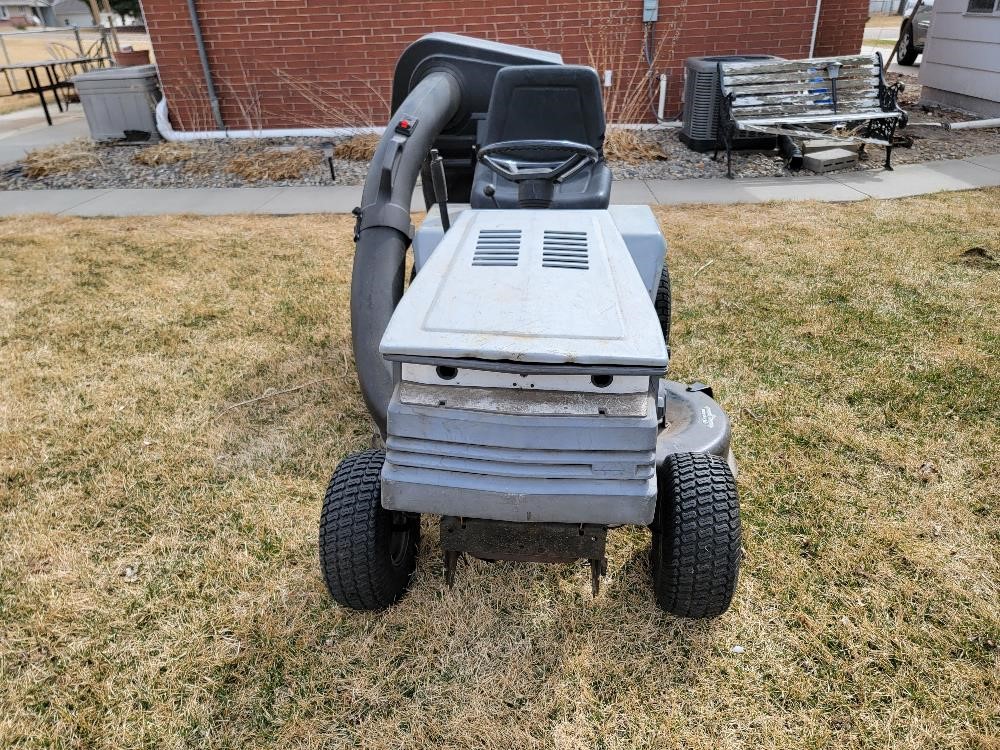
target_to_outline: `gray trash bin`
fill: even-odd
[[[145,142],[150,143],[159,141],[160,137],[155,124],[155,107],[161,96],[155,64],[101,69],[81,74],[72,79],[84,110],[92,138],[96,141]]]

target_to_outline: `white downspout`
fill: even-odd
[[[811,38],[808,57],[812,58],[814,56],[819,23],[822,4],[822,0],[817,0],[816,7],[812,29]]]
[[[164,96],[155,107],[157,129],[165,140],[183,142],[197,140],[232,139],[280,138],[291,137],[337,137],[350,136],[366,133],[383,133],[384,127],[350,127],[314,128],[259,129],[196,131],[175,131],[170,124],[166,100]]]

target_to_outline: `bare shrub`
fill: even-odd
[[[315,150],[302,147],[289,150],[273,149],[262,151],[247,151],[231,157],[225,165],[226,172],[239,176],[248,181],[272,181],[297,179],[319,162],[319,155]]]
[[[339,158],[358,161],[370,161],[373,157],[381,137],[375,133],[363,133],[337,144],[334,150],[335,155]]]
[[[139,164],[152,167],[170,165],[189,160],[195,155],[196,149],[188,144],[167,141],[144,148],[136,152],[133,157],[133,161]]]
[[[27,153],[21,162],[28,177],[35,178],[53,175],[66,174],[100,165],[101,161],[94,143],[87,138],[78,138],[67,143],[35,149]]]

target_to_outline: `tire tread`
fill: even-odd
[[[742,552],[738,494],[734,478],[726,462],[717,456],[697,453],[669,455],[660,478],[662,483],[653,530],[653,550],[651,555],[656,601],[662,609],[681,617],[700,618],[716,617],[727,610],[735,592]]]
[[[671,284],[668,266],[664,263],[654,302],[654,306],[663,336],[666,344],[669,346],[671,325],[671,308],[672,304],[671,291]]]
[[[326,585],[331,595],[339,603],[355,610],[382,610],[394,604],[406,591],[415,568],[415,542],[406,562],[401,568],[395,568],[390,564],[389,551],[392,528],[392,515],[380,506],[381,470],[386,456],[383,450],[370,450],[349,455],[337,467],[325,493],[319,526],[319,550],[321,567]]]

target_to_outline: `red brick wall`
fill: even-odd
[[[864,27],[868,17],[868,3],[859,3],[854,0],[824,0],[820,15],[820,25],[815,52],[815,56],[830,56],[844,54],[855,54],[860,51]]]
[[[332,126],[348,124],[385,124],[394,62],[408,43],[430,31],[449,31],[557,51],[569,62],[614,69],[614,108],[618,114],[632,109],[631,120],[646,117],[645,97],[629,96],[628,91],[641,91],[642,0],[603,0],[568,2],[564,0],[398,0],[394,2],[331,2],[327,0],[198,0],[203,33],[226,125],[231,128]],[[656,24],[657,72],[669,73],[668,117],[679,112],[683,58],[696,54],[769,53],[792,58],[807,56],[817,0],[660,0],[660,21]],[[143,8],[174,125],[186,129],[214,128],[186,4],[180,0],[143,0]],[[858,50],[869,0],[824,0],[817,54],[851,53]]]

